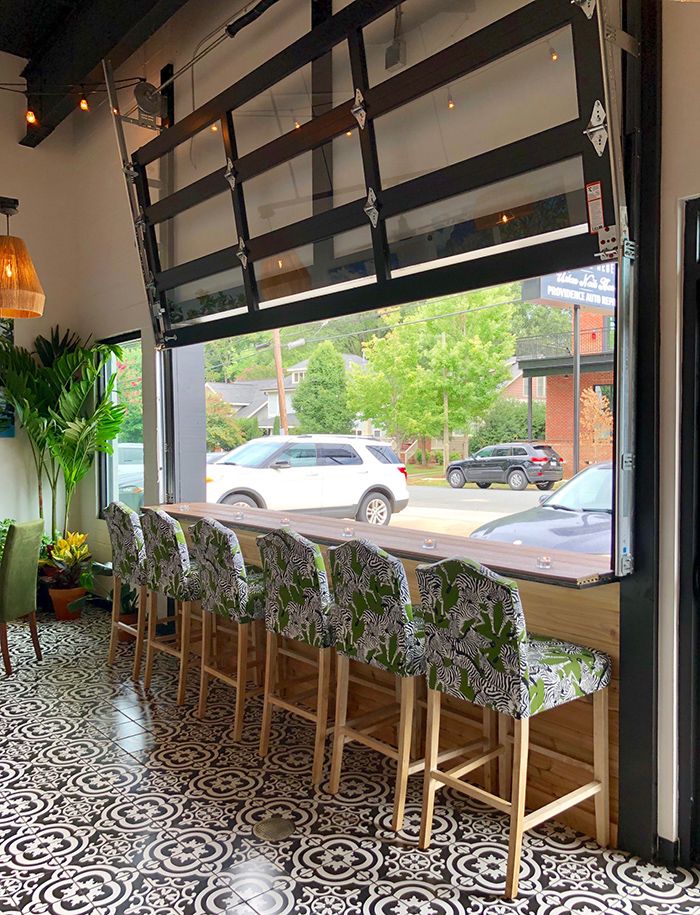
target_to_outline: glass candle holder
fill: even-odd
[[[341,536],[346,539],[352,539],[354,536],[354,528],[350,527],[351,526],[347,526],[341,531]]]
[[[552,566],[552,561],[550,556],[546,555],[542,555],[537,557],[537,564],[538,568],[543,569],[550,569]]]
[[[181,503],[179,506],[179,510],[184,512],[188,512],[190,509],[190,504],[186,503]]]
[[[240,510],[236,510],[234,513],[234,520],[236,520],[240,521],[244,520],[245,516],[244,512]]]
[[[437,540],[431,537],[426,537],[423,542],[422,547],[425,550],[435,550],[437,546]]]
[[[289,517],[285,516],[280,519],[280,523],[285,526],[287,526],[291,523]]]

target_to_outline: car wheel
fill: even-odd
[[[477,482],[477,486],[481,489],[489,489],[492,484],[489,482]]]
[[[536,484],[537,488],[543,491],[547,491],[552,489],[554,485],[554,481],[543,481],[545,482],[540,482]]]
[[[464,487],[466,481],[461,469],[455,468],[448,473],[448,481],[451,487],[459,489]]]
[[[259,507],[255,501],[250,497],[243,494],[233,493],[224,497],[221,501],[224,504],[239,507],[252,507],[256,508]]]
[[[357,516],[357,520],[371,524],[380,525],[388,525],[391,517],[392,512],[391,505],[387,497],[380,493],[376,492],[368,494],[361,504]]]
[[[513,490],[525,490],[528,484],[528,480],[526,474],[521,469],[515,469],[509,474],[507,480],[509,487]]]

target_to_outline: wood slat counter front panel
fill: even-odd
[[[427,533],[371,526],[348,521],[357,536],[366,537],[401,557],[406,568],[413,601],[420,602],[414,568],[420,563],[436,561],[447,555],[466,555],[500,571],[507,564],[521,594],[529,631],[560,638],[605,651],[613,660],[613,679],[610,689],[610,758],[612,837],[616,840],[618,814],[619,680],[619,585],[605,576],[604,564],[593,557],[572,557],[568,554],[550,553],[559,580],[542,580],[542,572],[536,568],[536,555],[524,573],[512,572],[515,561],[503,554],[508,545],[473,541],[436,534],[438,549],[428,552],[420,548]],[[592,764],[592,702],[580,700],[531,719],[531,740],[558,752]],[[245,509],[243,519],[235,519],[236,510],[229,506],[190,503],[185,509],[179,505],[159,506],[186,524],[204,516],[214,517],[236,531],[247,564],[261,564],[256,539],[259,533],[281,526],[282,513]],[[528,807],[535,808],[551,801],[585,782],[589,775],[558,760],[532,754],[528,774]],[[327,546],[340,541],[347,522],[290,514],[291,527],[320,544],[327,559]],[[445,717],[443,730],[446,745],[462,745],[470,719],[480,729],[480,711],[471,705],[447,699],[446,706],[457,714]],[[395,680],[378,669],[363,667],[362,674],[368,684],[351,688],[351,711],[353,715],[386,700],[372,689],[372,682],[393,688]],[[562,814],[560,820],[589,835],[595,834],[592,799]],[[597,575],[599,584],[588,586],[591,577]],[[568,564],[557,569],[562,554]],[[487,556],[495,547],[495,563]],[[516,563],[524,564],[520,555]]]

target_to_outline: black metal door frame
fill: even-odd
[[[700,438],[700,198],[685,203],[682,322],[682,372],[681,376],[680,489],[682,494],[679,523],[680,545],[680,589],[678,634],[679,776],[679,859],[687,866],[700,858],[700,511],[700,467],[698,463]]]

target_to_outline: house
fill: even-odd
[[[279,416],[279,397],[276,378],[270,378],[252,381],[237,381],[228,383],[206,382],[206,390],[230,404],[234,409],[237,417],[244,419],[256,419],[263,434],[272,434],[276,420]],[[298,426],[299,422],[293,407],[293,398],[295,391],[304,378],[308,369],[308,358],[290,367],[284,379],[285,399],[287,410],[288,423],[290,430]],[[367,364],[365,359],[354,354],[343,353],[343,360],[347,371],[354,367],[364,370]],[[359,434],[372,436],[373,430],[368,422],[357,422],[355,431]]]

